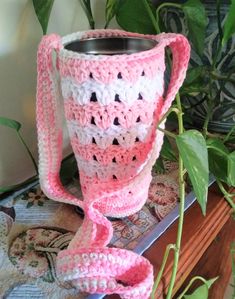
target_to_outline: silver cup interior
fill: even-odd
[[[123,37],[109,37],[105,38],[92,38],[81,40],[76,40],[72,42],[66,44],[64,48],[71,51],[85,54],[94,55],[112,55],[131,54],[149,50],[155,47],[158,43],[154,40],[145,38]]]

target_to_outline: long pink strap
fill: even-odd
[[[38,75],[37,98],[37,119],[39,154],[39,173],[41,186],[46,195],[54,200],[81,206],[85,212],[85,220],[67,249],[60,252],[57,258],[57,268],[59,278],[65,281],[71,281],[79,290],[94,293],[117,293],[124,299],[138,298],[141,299],[147,299],[150,295],[153,283],[153,270],[151,264],[145,258],[127,250],[106,247],[111,239],[113,231],[111,223],[96,209],[93,206],[96,201],[102,200],[102,198],[95,198],[88,202],[83,202],[66,191],[62,185],[59,178],[59,173],[62,156],[62,127],[59,114],[57,84],[54,74],[52,60],[52,50],[60,51],[61,45],[61,38],[54,34],[43,38],[39,46],[38,55]],[[185,76],[189,58],[190,48],[187,39],[181,35],[171,34],[161,34],[156,37],[162,47],[170,46],[173,56],[172,74],[168,89],[162,109],[161,116],[165,114],[169,108],[177,92],[183,81]]]
[[[52,54],[53,50],[59,51],[61,45],[61,39],[58,35],[52,34],[51,35],[43,37],[39,45],[37,59],[38,72],[37,83],[37,102],[36,106],[37,126],[38,139],[39,157],[39,175],[41,187],[46,195],[50,198],[57,201],[83,206],[83,202],[75,197],[64,189],[60,180],[59,175],[62,157],[62,145],[63,141],[61,116],[59,115],[58,90],[57,81],[55,77],[52,58]]]

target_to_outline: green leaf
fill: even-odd
[[[176,143],[178,147],[180,155],[183,161],[184,165],[188,172],[195,194],[200,205],[203,213],[205,216],[206,210],[207,197],[208,189],[209,177],[208,156],[206,142],[204,138],[200,132],[196,130],[189,130],[181,134],[176,137]]]
[[[21,183],[9,186],[0,187],[0,193],[14,191],[18,190],[18,189],[23,187],[29,184],[30,183],[35,181],[35,177],[31,177],[33,178],[28,179],[25,181]]]
[[[228,179],[229,185],[234,186],[235,188],[235,151],[234,151],[228,155]]]
[[[206,31],[206,27],[208,23],[208,17],[207,19],[205,8],[201,1],[197,0],[189,0],[182,4],[182,9],[185,15],[189,32],[188,36],[191,40],[193,45],[198,53],[198,54],[202,55],[204,48],[204,43]]]
[[[195,96],[200,93],[207,93],[208,91],[208,75],[207,77],[208,71],[208,67],[206,66],[197,66],[199,67],[195,67],[188,69],[185,80],[180,90],[180,93],[184,95],[188,95]]]
[[[199,67],[194,67],[187,70],[186,77],[184,83],[185,87],[187,85],[191,85],[191,84],[196,82],[197,81],[201,81],[201,79],[204,79],[205,74],[207,70],[207,66],[197,66]]]
[[[118,5],[118,0],[106,0],[105,14],[106,24],[105,23],[105,28],[107,28],[110,22],[113,18],[115,15],[117,11]]]
[[[215,177],[222,181],[226,183],[228,182],[228,177],[227,179],[228,173],[228,158],[229,152],[228,150],[221,140],[217,138],[211,138],[207,140],[208,153],[209,161],[209,167],[210,171],[214,174]]]
[[[180,94],[183,95],[197,96],[200,93],[208,93],[208,87],[206,83],[198,82],[196,82],[186,86],[184,85],[182,86],[180,90]]]
[[[206,299],[208,298],[209,290],[211,286],[218,278],[218,277],[211,279],[207,281],[204,282],[206,283],[202,285],[195,290],[192,294],[188,295],[184,295],[183,299]]]
[[[226,45],[225,44],[229,39],[235,32],[235,0],[232,0],[231,3],[228,13],[223,29],[223,34],[222,45]]]
[[[43,34],[46,34],[50,15],[54,1],[55,0],[33,0],[33,3],[34,9],[40,24],[42,28]]]
[[[177,161],[177,160],[174,150],[173,150],[170,142],[169,141],[168,137],[166,136],[164,136],[164,141],[161,151],[161,157],[167,160],[173,161]]]
[[[0,125],[1,125],[11,128],[16,129],[14,130],[19,131],[21,127],[21,124],[18,122],[12,119],[7,118],[3,117],[0,117]]]
[[[85,13],[89,23],[91,29],[95,29],[95,23],[92,12],[91,7],[91,5],[90,0],[79,0],[83,10]]]
[[[8,192],[11,191],[15,190],[18,186],[19,185],[12,185],[10,186],[0,187],[0,193]]]
[[[146,34],[156,34],[156,31],[151,20],[149,16],[148,10],[146,8],[146,2],[153,14],[155,15],[155,10],[150,0],[119,0],[119,5],[116,16],[117,23],[124,29],[128,31],[136,32]]]

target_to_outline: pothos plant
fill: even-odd
[[[208,132],[208,123],[211,115],[209,110],[202,132],[194,129],[186,130],[184,124],[184,108],[181,101],[179,92],[176,97],[175,103],[162,119],[161,122],[169,116],[175,115],[177,120],[178,128],[174,132],[167,130],[163,130],[166,135],[165,141],[161,152],[161,156],[157,163],[156,168],[163,170],[164,165],[161,162],[161,157],[169,159],[176,159],[176,155],[171,148],[168,138],[174,140],[178,150],[179,176],[179,217],[177,237],[175,244],[169,244],[166,249],[160,270],[156,278],[151,297],[153,298],[161,280],[170,251],[174,251],[174,260],[171,277],[166,298],[168,299],[172,298],[173,290],[177,272],[181,243],[184,215],[185,193],[185,178],[187,174],[190,180],[198,202],[204,215],[206,214],[206,209],[209,178],[209,173],[213,174],[219,187],[225,198],[235,212],[235,205],[233,199],[234,193],[227,191],[226,186],[230,187],[235,186],[235,152],[227,145],[232,139],[235,130],[235,126],[226,136],[216,136]],[[158,34],[164,30],[164,25],[161,16],[162,10],[167,7],[174,7],[180,10],[184,13],[188,28],[188,36],[193,46],[200,54],[204,47],[205,31],[207,24],[207,19],[204,7],[199,0],[189,0],[183,3],[176,3],[164,2],[155,8],[149,0],[106,0],[105,13],[106,18],[104,26],[106,29],[114,16],[119,24],[125,30],[149,34]],[[219,13],[220,1],[217,0],[218,25],[220,30],[220,43],[217,50],[211,67],[209,71],[211,76],[209,80],[212,80],[216,72],[216,62],[221,50],[235,31],[235,0],[232,0],[231,6],[224,26],[219,23]],[[208,298],[208,291],[210,287],[216,279],[206,280],[201,277],[194,277],[186,288],[178,298],[184,298],[193,299],[198,298],[203,299]],[[36,14],[41,25],[44,35],[46,33],[52,7],[55,0],[32,0]],[[91,29],[95,29],[95,21],[93,17],[90,0],[79,0],[80,3],[87,17]],[[187,92],[187,86],[189,87],[201,74],[200,70],[192,68],[187,72],[187,77],[181,91]],[[185,295],[195,280],[201,280],[203,284],[190,295]],[[208,99],[212,106],[212,98],[208,91]],[[168,52],[169,67],[170,65],[170,56]]]

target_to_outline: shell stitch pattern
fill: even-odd
[[[159,121],[169,108],[185,77],[190,51],[189,43],[185,37],[177,34],[143,35],[116,30],[95,30],[71,34],[62,39],[54,34],[43,37],[38,50],[37,116],[37,122],[39,157],[39,171],[41,188],[47,196],[55,200],[80,206],[85,211],[85,217],[82,225],[70,243],[67,249],[60,252],[57,257],[57,267],[58,277],[63,281],[72,283],[78,290],[93,293],[118,293],[122,299],[147,299],[150,295],[153,283],[153,267],[145,258],[127,250],[107,247],[112,237],[113,229],[106,216],[123,217],[137,212],[144,204],[148,195],[148,190],[151,180],[151,169],[160,152],[163,140],[163,133],[155,130]],[[75,40],[93,37],[107,37],[111,36],[129,36],[150,38],[158,42],[156,46],[150,50],[128,55],[90,55],[72,52],[64,48],[65,44]],[[62,129],[57,98],[58,87],[54,72],[51,54],[54,49],[57,53],[57,67],[60,73],[65,115],[72,145],[78,165],[83,195],[83,200],[76,198],[65,190],[59,179],[59,172],[62,155]],[[165,46],[170,46],[173,56],[173,61],[171,78],[165,98],[163,99],[164,86],[165,54]]]

